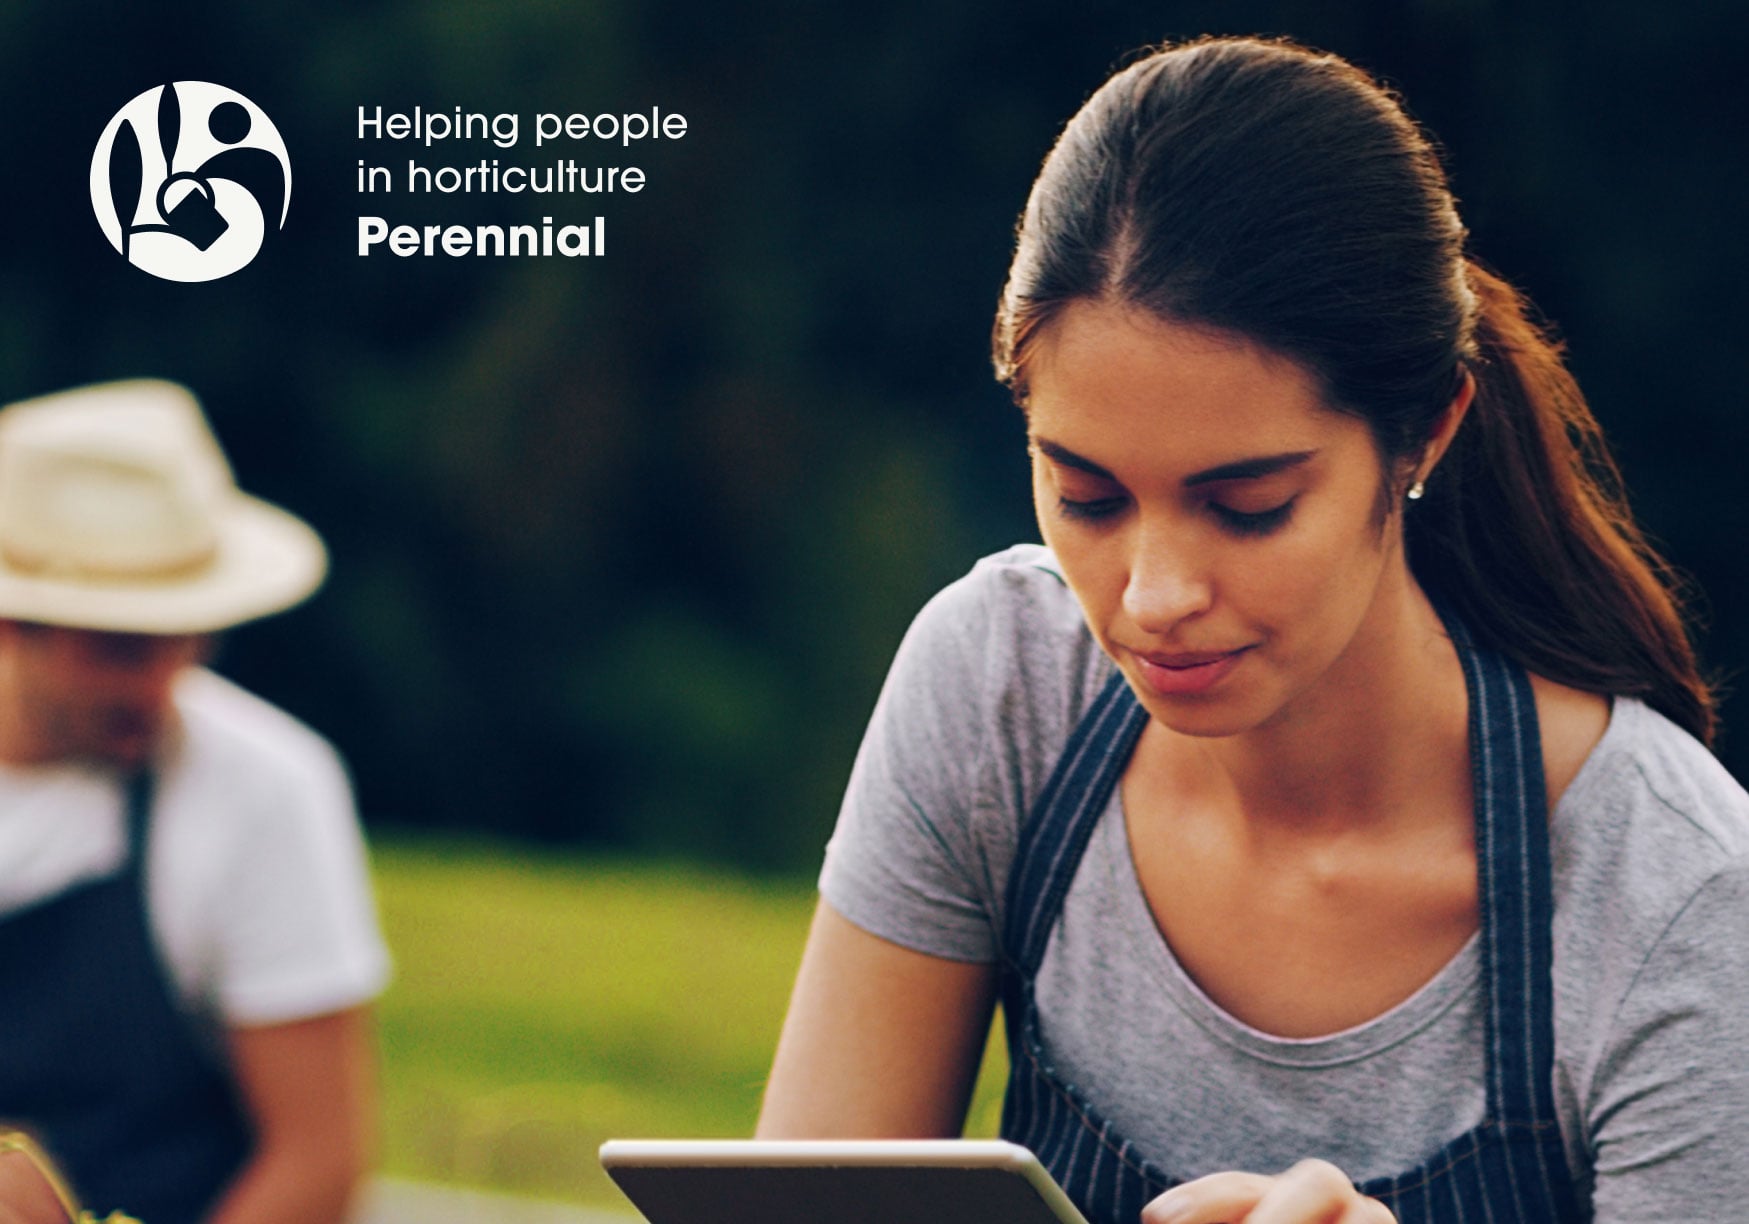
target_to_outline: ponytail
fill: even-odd
[[[1479,639],[1538,674],[1585,691],[1638,697],[1710,746],[1714,730],[1714,696],[1701,674],[1683,621],[1684,585],[1632,520],[1615,463],[1556,343],[1532,317],[1525,298],[1471,259],[1465,269],[1478,305],[1472,372],[1478,383],[1468,416],[1405,522],[1410,563],[1422,586],[1458,612]]]

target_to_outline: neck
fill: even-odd
[[[1311,691],[1302,694],[1265,724],[1237,736],[1191,742],[1192,755],[1199,760],[1199,785],[1221,791],[1251,825],[1307,832],[1347,830],[1416,818],[1442,806],[1426,802],[1431,788],[1468,786],[1467,695],[1457,654],[1430,602],[1404,570],[1399,581],[1380,591],[1348,647]]]

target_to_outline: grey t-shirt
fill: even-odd
[[[1616,699],[1607,731],[1561,799],[1552,826],[1557,1101],[1571,1168],[1598,1221],[1742,1221],[1749,1207],[1749,797],[1698,742],[1636,700]],[[1356,1180],[1405,1171],[1482,1119],[1484,1061],[1479,958],[1475,939],[1413,996],[1367,1024],[1319,1038],[1285,1039],[1254,1030],[1222,1010],[1185,974],[1155,926],[1130,859],[1121,806],[1115,794],[1076,874],[1038,976],[1042,1036],[1057,1067],[1126,1136],[1180,1177],[1233,1168],[1272,1172],[1310,1155],[1331,1160]],[[901,646],[865,737],[821,877],[822,894],[839,913],[877,936],[943,958],[984,963],[998,958],[1005,887],[1018,832],[1073,727],[1113,667],[1093,641],[1047,550],[1027,544],[987,558],[923,609]]]

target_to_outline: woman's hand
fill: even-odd
[[[1396,1224],[1394,1215],[1378,1200],[1362,1196],[1338,1167],[1322,1160],[1305,1160],[1276,1177],[1240,1172],[1223,1172],[1196,1179],[1160,1195],[1142,1211],[1142,1224]]]

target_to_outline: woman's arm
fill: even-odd
[[[1704,883],[1669,924],[1635,972],[1631,989],[1615,1010],[1611,1030],[1583,1094],[1594,1166],[1593,1208],[1598,1224],[1627,1224],[1647,1220],[1719,1221],[1744,1219],[1749,1196],[1749,1158],[1742,1140],[1749,1118],[1749,920],[1749,859],[1739,857]]]
[[[822,901],[816,910],[758,1121],[760,1138],[911,1138],[959,1136],[993,1012],[996,966],[952,961],[906,949],[861,930]]]

